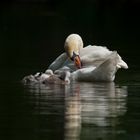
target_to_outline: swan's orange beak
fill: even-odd
[[[74,63],[77,68],[80,69],[82,65],[81,66],[81,61],[79,55],[78,55],[74,57]]]

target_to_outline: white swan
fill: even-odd
[[[74,72],[73,71],[69,77],[68,77],[70,81],[83,81],[87,82],[102,81],[108,81],[106,82],[114,81],[115,77],[115,74],[119,68],[117,65],[119,61],[120,58],[119,57],[116,51],[112,52],[100,65],[96,66],[92,66],[83,68],[76,70]],[[61,75],[59,77],[65,73],[66,70],[67,72],[67,68],[62,68],[55,71],[56,76],[57,75]]]
[[[83,43],[82,39],[79,35],[75,34],[72,34],[67,37],[64,45],[65,51],[66,52],[62,54],[55,59],[55,60],[48,68],[53,70],[53,71],[57,70],[66,66],[71,70],[74,71],[78,68],[85,67],[93,66],[96,67],[98,66],[105,61],[107,57],[111,54],[112,54],[112,51],[111,51],[105,47],[99,46],[95,46],[90,45],[86,47],[83,48]],[[119,55],[120,54],[117,54],[118,58],[117,68],[122,68],[127,69],[128,67],[127,65],[122,59]],[[72,62],[73,60],[74,62],[74,63]]]

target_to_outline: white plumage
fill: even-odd
[[[107,60],[103,60],[105,61],[99,65],[100,66],[94,67],[94,66],[83,68],[73,72],[71,76],[72,76],[72,79],[78,81],[85,81],[89,82],[98,81],[113,81],[115,78],[115,73],[116,73],[118,69],[117,64],[119,60],[119,56],[118,58],[117,52],[113,52],[105,59]]]
[[[83,48],[83,42],[81,37],[77,34],[70,34],[66,39],[64,44],[65,52],[63,53],[59,56],[52,62],[48,68],[45,73],[41,74],[31,75],[24,78],[23,81],[32,82],[32,81],[37,82],[41,82],[45,81],[49,83],[51,80],[51,83],[70,83],[70,80],[81,81],[93,82],[94,81],[113,81],[115,78],[115,73],[116,73],[118,69],[122,68],[127,69],[128,67],[127,65],[122,59],[117,52],[118,51],[111,51],[106,47],[93,45],[89,45]],[[67,73],[68,70],[71,73]]]

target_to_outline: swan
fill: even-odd
[[[89,45],[85,47],[83,47],[83,42],[81,36],[77,34],[70,34],[66,39],[64,45],[65,52],[63,53],[59,56],[52,62],[48,68],[54,71],[67,66],[68,67],[70,71],[74,71],[81,68],[92,66],[97,67],[106,60],[107,57],[112,54],[113,51],[111,51],[106,47],[93,45]],[[117,68],[122,68],[127,69],[128,67],[126,63],[122,60],[121,56],[117,53],[118,58]]]
[[[116,51],[113,51],[100,65],[96,67],[96,66],[85,67],[80,69],[78,69],[70,73],[69,71],[68,71],[70,74],[68,78],[69,78],[70,81],[81,81],[88,82],[101,81],[99,82],[103,81],[108,82],[114,81],[115,77],[115,74],[119,68],[118,66],[117,68],[117,65],[119,61],[119,57]],[[61,68],[63,69],[59,69],[55,71],[55,74],[59,75],[63,75],[63,73],[69,69],[67,69]]]

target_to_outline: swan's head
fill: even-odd
[[[80,51],[83,47],[83,42],[81,37],[77,34],[72,34],[70,35],[66,38],[66,39],[64,47],[68,57],[73,61],[74,61],[74,63],[77,68],[81,68],[81,62],[80,58],[79,54],[80,56]]]

